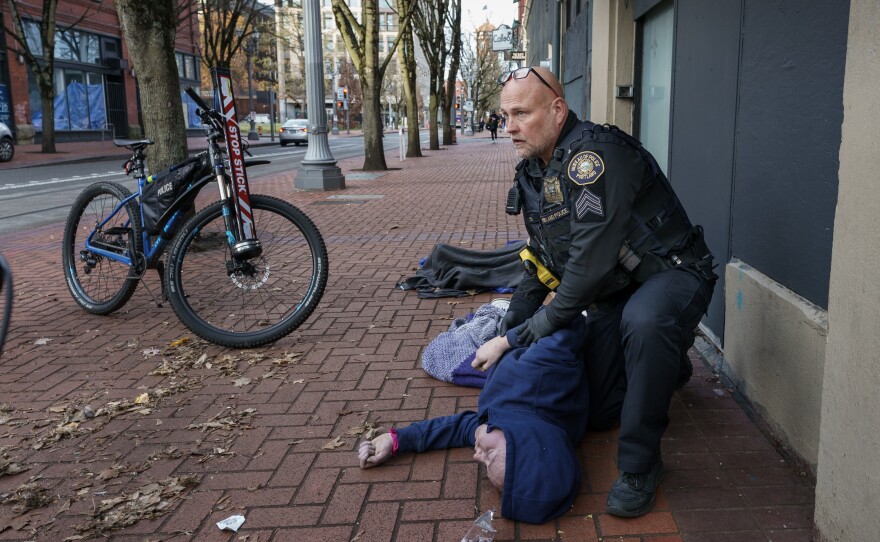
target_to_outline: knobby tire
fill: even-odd
[[[232,261],[222,214],[223,203],[217,202],[203,209],[187,222],[175,238],[169,253],[166,274],[166,288],[172,307],[179,318],[191,331],[209,341],[229,347],[250,348],[274,342],[298,328],[312,313],[322,297],[328,277],[327,251],[321,235],[311,220],[293,205],[277,198],[261,195],[251,195],[251,203],[257,235],[264,249],[260,256],[246,261],[239,267]]]
[[[132,194],[121,184],[110,182],[98,182],[87,187],[74,201],[67,218],[63,235],[62,262],[67,286],[77,304],[91,314],[102,315],[109,314],[123,306],[131,297],[136,289],[140,275],[135,267],[90,252],[84,256],[80,253],[85,250],[85,241],[98,224],[108,217],[120,202]],[[93,244],[97,243],[108,249],[127,255],[135,262],[143,254],[139,208],[133,198],[106,224],[93,237]]]

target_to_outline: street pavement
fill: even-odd
[[[490,250],[525,235],[521,217],[509,217],[502,211],[516,158],[507,138],[493,144],[482,133],[416,159],[399,161],[395,151],[386,157],[390,170],[375,176],[361,173],[362,157],[339,161],[347,183],[342,192],[295,192],[293,171],[261,180],[256,191],[282,197],[304,210],[320,228],[329,250],[330,278],[322,302],[304,325],[272,346],[242,352],[198,342],[178,321],[167,303],[158,308],[150,296],[161,290],[152,270],[124,309],[103,318],[80,311],[66,289],[60,263],[62,222],[0,237],[0,245],[15,273],[14,311],[8,342],[0,363],[0,525],[0,540],[53,541],[106,538],[119,541],[459,541],[480,511],[500,508],[500,497],[466,449],[402,455],[375,469],[359,470],[355,450],[363,432],[476,408],[478,391],[433,380],[420,367],[421,350],[451,323],[499,295],[427,299],[394,288],[438,242],[475,249]],[[639,519],[623,520],[604,513],[606,493],[615,477],[616,430],[589,433],[578,450],[585,479],[572,510],[558,520],[537,527],[496,518],[497,540],[804,541],[811,540],[814,482],[783,456],[694,350],[695,377],[675,395],[670,409],[671,423],[662,443],[666,472],[654,511]],[[239,532],[221,531],[216,522],[238,514],[246,519]]]

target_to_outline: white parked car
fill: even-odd
[[[281,146],[285,146],[289,143],[299,146],[302,143],[308,143],[308,127],[309,121],[306,119],[290,119],[284,123],[280,130],[279,142]]]
[[[6,124],[0,122],[0,162],[10,161],[14,155],[14,144],[11,130],[9,128]]]

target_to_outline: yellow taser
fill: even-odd
[[[541,263],[528,246],[518,253],[521,260],[522,260],[527,274],[531,276],[537,276],[538,279],[549,288],[554,291],[559,286],[560,282],[558,278],[548,269]]]

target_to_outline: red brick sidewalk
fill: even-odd
[[[524,235],[521,221],[502,212],[515,158],[508,142],[463,138],[459,145],[401,162],[389,152],[388,165],[397,169],[372,180],[347,180],[344,193],[295,193],[292,173],[254,182],[253,192],[281,195],[307,212],[320,228],[328,245],[331,273],[327,291],[316,312],[300,329],[271,347],[242,352],[191,342],[172,348],[170,342],[189,336],[168,305],[157,309],[143,286],[119,313],[99,318],[79,310],[66,290],[59,260],[62,223],[0,237],[0,242],[15,271],[16,300],[10,337],[0,368],[0,474],[12,463],[28,470],[0,476],[0,500],[27,484],[42,488],[49,503],[22,514],[10,503],[0,505],[0,540],[60,541],[79,533],[76,527],[91,525],[90,536],[113,519],[94,515],[110,498],[131,504],[126,516],[138,521],[107,533],[112,540],[125,541],[458,541],[480,510],[500,507],[499,497],[466,449],[403,456],[382,467],[362,472],[356,465],[357,432],[368,422],[385,427],[476,407],[477,391],[432,380],[420,368],[420,350],[451,322],[493,298],[488,293],[471,298],[420,300],[415,294],[392,289],[438,241],[487,250]],[[579,449],[586,481],[572,511],[558,521],[537,527],[499,519],[497,540],[810,541],[813,504],[813,485],[785,462],[731,396],[693,354],[697,367],[693,380],[676,394],[662,452],[668,469],[655,511],[637,520],[621,520],[604,514],[605,495],[615,475],[615,432],[591,433]],[[215,523],[236,513],[247,519],[239,533],[220,532]],[[346,203],[327,198],[339,194],[383,196]],[[339,162],[345,174],[361,167],[362,158]],[[160,289],[154,272],[145,280],[155,294]],[[41,504],[40,491],[31,489],[29,504]],[[98,415],[90,419],[80,417],[86,404]]]

